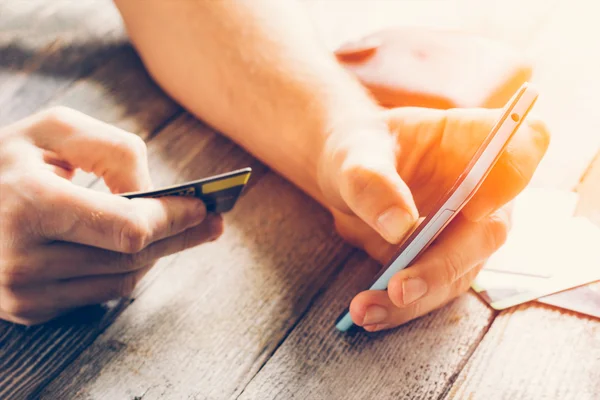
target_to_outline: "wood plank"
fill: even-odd
[[[187,395],[198,397],[224,397],[235,396],[261,367],[304,311],[319,288],[326,284],[328,277],[317,277],[323,270],[316,267],[296,264],[292,266],[301,270],[291,278],[285,276],[286,269],[282,266],[288,259],[297,262],[314,260],[324,254],[307,255],[300,250],[290,248],[288,243],[282,245],[287,254],[279,252],[274,256],[269,244],[283,239],[273,233],[264,234],[262,225],[276,214],[277,234],[297,225],[284,221],[294,211],[292,206],[304,207],[302,218],[293,213],[293,218],[302,220],[300,237],[307,236],[315,228],[312,224],[317,224],[317,239],[338,240],[328,236],[331,228],[327,219],[321,215],[316,222],[306,222],[314,205],[304,206],[305,199],[288,193],[296,193],[292,188],[283,189],[287,184],[275,176],[269,174],[264,181],[260,180],[259,187],[251,190],[246,196],[253,196],[252,204],[254,208],[265,207],[264,200],[260,198],[263,191],[267,189],[277,195],[267,196],[267,204],[272,209],[264,212],[251,221],[250,227],[255,231],[247,229],[248,216],[232,213],[233,233],[229,232],[224,244],[215,243],[184,254],[179,258],[167,259],[147,277],[134,305],[84,355],[44,392],[44,396],[50,398],[61,395],[80,397],[98,397],[114,395],[123,395],[153,397]],[[450,366],[445,370],[445,360],[434,359],[433,364],[424,365],[434,374],[444,373],[451,377],[460,370],[463,361],[484,331],[491,317],[489,311],[484,315],[477,299],[469,295],[449,307],[460,312],[472,311],[476,317],[469,317],[462,327],[466,331],[474,333],[458,344],[458,353],[450,356]],[[219,144],[223,137],[216,136],[206,141],[204,150],[199,154],[184,153],[191,158],[187,166],[153,167],[153,175],[163,176],[166,181],[197,172],[196,162],[202,156],[206,163],[206,172],[218,160],[232,160],[241,155],[232,144]],[[76,335],[71,342],[63,339],[71,336],[63,331],[51,331],[43,333],[44,337],[61,337],[56,346],[48,348],[39,358],[50,359],[63,365],[85,347],[106,325],[120,311],[111,311],[111,315],[103,314],[104,318],[93,318],[93,324],[85,325],[84,332],[91,332],[90,336]],[[254,285],[242,286],[240,290],[250,290],[252,299],[242,299],[241,308],[236,307],[235,301],[242,297],[234,293],[234,299],[226,298],[222,284],[230,282],[240,286],[234,275],[241,272]],[[40,382],[52,375],[41,371],[52,364],[33,364],[19,361],[18,364],[31,369],[40,380],[29,380],[36,386],[17,393],[35,393],[40,387]],[[249,242],[257,264],[267,260],[266,264],[275,266],[272,270],[265,266],[257,268],[255,264],[239,266],[235,262]],[[445,309],[437,311],[446,317],[433,318],[411,335],[418,339],[424,328],[439,324],[448,325],[460,318],[446,313]],[[160,163],[176,160],[180,150],[172,150],[166,140],[164,147],[157,147],[156,156],[162,157]],[[208,306],[222,306],[233,316],[229,321],[210,319],[216,314],[201,308]],[[254,391],[271,393],[275,392],[256,380],[242,396],[248,398]],[[256,283],[264,278],[273,287],[269,293],[255,293],[262,287]],[[443,394],[447,388],[445,383],[441,381],[430,385],[434,393]],[[375,358],[369,365],[369,377],[373,376],[382,365]],[[177,143],[177,138],[193,137],[199,128],[194,128],[193,124],[187,133],[172,137]],[[250,328],[241,323],[243,332],[235,332],[235,317],[240,317]],[[188,269],[199,268],[196,264],[197,259],[206,260],[210,264],[190,273]],[[370,262],[360,259],[352,264],[356,270]],[[5,339],[12,334],[9,330],[8,335],[0,333],[0,344],[14,343]],[[215,282],[202,282],[208,272],[216,276]],[[381,340],[377,338],[357,339],[357,343],[373,341],[378,344]],[[299,354],[298,358],[304,359],[303,354],[288,346],[286,352]],[[42,336],[29,331],[28,336],[32,342]],[[220,267],[215,266],[222,254],[228,256]],[[327,309],[330,305],[319,298],[317,305]],[[308,336],[313,335],[313,331],[307,331],[304,321],[298,327],[305,326],[303,333]],[[283,208],[273,197],[290,203]],[[413,389],[418,387],[418,377],[412,376]],[[289,288],[296,284],[307,284],[309,288]],[[407,342],[403,350],[407,353],[414,352]],[[456,334],[458,328],[450,342],[464,339]],[[288,384],[289,373],[286,378],[274,383]],[[21,349],[28,349],[28,343],[18,342]],[[233,255],[229,254],[232,243],[237,245]],[[304,388],[304,393],[318,393],[309,388]],[[228,148],[215,156],[213,150]],[[249,206],[243,209],[249,213],[256,212]],[[154,387],[155,375],[158,370],[158,385]],[[332,290],[325,295],[338,298]],[[215,349],[225,349],[225,355],[219,354]],[[83,388],[79,392],[78,381],[84,382]],[[308,316],[314,316],[316,312],[313,306]],[[115,387],[111,393],[105,393],[108,387]],[[184,293],[174,293],[181,288],[185,288]],[[326,389],[327,385],[319,383],[319,388]],[[194,279],[201,283],[194,288]],[[267,364],[259,376],[266,370],[271,367]],[[451,352],[451,348],[443,347],[446,352]],[[380,379],[388,379],[380,372]],[[229,382],[229,371],[234,378]],[[299,250],[303,259],[297,259]],[[325,376],[335,377],[324,371]],[[234,152],[228,156],[222,155],[228,152]],[[342,387],[334,388],[340,393]],[[189,126],[184,120],[181,125]],[[402,382],[395,382],[397,388]],[[239,315],[249,311],[249,315]],[[74,322],[66,322],[67,327]],[[310,346],[315,346],[315,338]],[[374,377],[373,382],[381,382]],[[401,340],[397,337],[395,344]]]
[[[447,398],[491,399],[531,399],[597,399],[600,392],[600,320],[532,302],[501,313],[496,319],[481,344],[457,379]],[[554,133],[553,144],[535,180],[536,185],[572,188],[577,180],[577,174],[586,168],[586,163],[598,149],[600,126],[595,115],[600,104],[597,95],[600,88],[597,39],[600,35],[600,27],[593,15],[592,4],[581,1],[562,4],[539,36],[530,53],[538,59],[538,85],[543,94],[536,109],[549,123]],[[588,170],[584,180],[578,187],[581,197],[577,212],[600,224],[600,163],[596,162],[596,166]]]
[[[7,399],[22,399],[31,398],[33,394],[46,384],[81,352],[81,347],[86,347],[112,320],[114,314],[118,313],[121,308],[127,305],[128,301],[121,301],[81,309],[76,312],[47,324],[29,328],[0,321],[0,398]]]
[[[0,387],[0,398],[22,398],[35,397],[38,392],[92,343],[101,332],[154,280],[177,259],[177,255],[160,260],[154,270],[149,273],[131,298],[112,302],[100,306],[84,308],[55,321],[38,327],[26,328],[0,321]],[[159,133],[149,144],[149,158],[151,164],[164,166],[161,170],[152,169],[154,179],[158,185],[171,184],[180,179],[191,179],[204,174],[208,175],[250,164],[255,167],[255,174],[250,186],[255,185],[266,170],[228,140],[212,131],[189,115],[185,114],[181,116]],[[106,190],[105,186],[96,183],[95,187],[99,190]],[[165,163],[165,157],[169,157],[173,152],[177,155]],[[223,160],[228,154],[232,154],[230,163]],[[211,156],[198,155],[203,150]]]
[[[74,2],[67,0],[52,1],[36,0],[21,2],[2,0],[0,4],[0,92],[0,125],[5,125],[33,113],[43,106],[53,97],[71,85],[77,79],[90,73],[112,55],[128,45],[119,15],[109,0],[93,0],[82,2]]]
[[[96,0],[75,3],[65,0],[51,2],[34,0],[27,2],[0,1],[0,24],[3,28],[0,32],[0,125],[7,124],[45,107],[53,105],[65,105],[79,110],[91,116],[137,134],[146,139],[160,126],[175,115],[181,112],[181,108],[168,98],[151,80],[124,34],[120,17],[110,0]],[[78,170],[73,180],[76,184],[87,186],[95,182],[96,176]]]
[[[312,300],[335,272],[335,267],[350,251],[335,234],[329,215],[322,208],[280,177],[270,172],[255,182],[226,220],[225,234],[219,241],[180,253],[169,266],[157,272],[132,304],[99,338],[42,393],[42,398],[104,398],[108,399],[142,396],[146,399],[164,396],[171,398],[226,398],[236,395],[257,372],[309,306]],[[182,128],[177,130],[181,134],[174,138],[161,132],[151,144],[165,141],[152,152],[158,158],[152,163],[155,174],[167,177],[180,177],[205,168],[228,168],[248,156],[220,135],[215,135],[214,140],[222,142],[198,141],[197,132]],[[216,148],[231,148],[225,158],[216,152]]]
[[[152,82],[142,67],[140,60],[129,45],[116,48],[106,43],[109,51],[99,50],[98,43],[95,50],[106,59],[87,63],[90,70],[95,70],[83,80],[75,81],[83,70],[71,71],[57,84],[53,78],[54,68],[60,69],[62,64],[48,66],[49,58],[65,54],[60,52],[52,56],[38,57],[34,52],[19,65],[23,68],[22,100],[27,102],[27,111],[34,111],[44,106],[58,104],[69,106],[102,120],[138,134],[144,138],[150,138],[152,134],[173,117],[181,112],[181,108],[163,94]],[[19,327],[5,322],[0,322],[0,398],[23,397],[35,392],[83,350],[129,302],[123,301],[97,307],[89,307],[57,321],[40,327],[30,328]],[[42,71],[42,78],[32,83],[26,79],[34,72],[27,71],[30,60],[37,58],[37,72]],[[75,183],[87,186],[96,181],[94,175],[78,172],[74,179]],[[4,115],[8,120],[20,118],[25,110],[19,109],[13,114],[10,107]],[[85,52],[69,61],[75,65],[78,59],[84,63],[92,57]],[[14,69],[11,73],[19,75],[18,65],[13,65]],[[71,17],[82,18],[78,13],[71,11]],[[64,22],[66,17],[62,16],[59,20]]]
[[[457,379],[447,399],[565,399],[590,400],[597,399],[600,392],[600,370],[598,366],[600,359],[600,323],[596,320],[535,303],[530,303],[502,313],[496,318],[489,331],[473,356]]]
[[[200,305],[182,305],[182,313],[194,316],[191,321],[175,321],[167,327],[160,323],[145,308],[145,302],[152,301],[151,311],[160,306],[156,300],[145,300],[150,296],[164,286],[164,274],[160,268],[152,270],[157,272],[133,305],[119,319],[79,360],[46,389],[44,396],[112,397],[122,395],[132,396],[157,397],[162,394],[167,396],[226,397],[240,392],[245,384],[262,365],[284,336],[286,331],[293,323],[287,320],[282,330],[281,314],[268,319],[262,313],[255,317],[259,320],[258,327],[252,329],[249,342],[244,343],[249,338],[228,332],[226,323],[218,319],[216,326],[211,320],[211,330],[218,332],[209,334],[202,332],[203,326],[187,308],[194,310]],[[235,368],[213,354],[215,350],[226,347],[222,342],[231,347],[230,352],[246,352],[246,359],[235,358],[241,365]],[[151,376],[158,362],[169,365],[170,374],[178,386],[174,387],[167,377],[156,379]],[[477,307],[485,313],[480,326],[485,327],[489,323],[490,312],[471,296],[469,306]],[[171,296],[176,299],[186,297],[186,293],[174,294],[168,290],[169,297],[152,296],[168,303]],[[199,294],[207,290],[215,292],[217,296],[224,296],[219,288],[195,288]],[[229,384],[219,387],[214,384],[227,372]],[[143,348],[144,358],[151,352],[151,358],[140,363],[138,348]],[[261,295],[270,298],[281,289],[271,288]],[[168,275],[178,282],[187,282],[190,278]],[[176,151],[170,155],[165,154],[163,161],[178,158]],[[312,293],[292,292],[300,296],[310,298]],[[262,349],[257,354],[255,350],[248,354],[248,347]],[[85,365],[90,364],[92,359],[95,367],[82,370]],[[305,264],[304,260],[293,257],[294,263]],[[293,318],[298,318],[303,311],[302,307]],[[235,309],[231,318],[235,319],[238,313]],[[172,263],[168,270],[179,267]],[[263,332],[268,324],[271,331]],[[190,348],[195,357],[188,356]],[[216,336],[224,336],[218,343]],[[161,170],[168,167],[157,167],[155,171]],[[275,303],[282,300],[276,296]],[[257,209],[256,204],[249,209]],[[135,365],[133,375],[131,365]],[[200,380],[198,376],[208,376]],[[184,324],[186,329],[178,328]],[[272,341],[268,346],[263,343]],[[174,171],[174,177],[180,172]],[[266,301],[259,298],[261,304]],[[153,329],[159,333],[150,333]],[[105,391],[110,386],[112,391]],[[282,257],[276,253],[275,258]],[[191,343],[195,339],[199,343]],[[271,257],[266,253],[262,256]]]
[[[127,305],[126,301],[112,303],[112,306],[90,307],[65,318],[47,325],[28,329],[0,321],[0,336],[6,344],[0,351],[0,398],[4,395],[12,394],[24,395],[36,390],[66,365],[112,321],[115,315]],[[64,103],[85,111],[90,111],[92,115],[124,127],[133,128],[143,136],[147,136],[175,114],[179,108],[157,91],[143,81],[144,74],[133,55],[126,57],[121,57],[113,63],[107,64],[107,68],[101,69],[95,77],[109,78],[120,72],[121,79],[111,85],[107,82],[104,88],[112,88],[111,92],[115,97],[108,96],[94,83],[87,81],[78,82],[63,98]],[[93,175],[79,172],[75,179],[80,184],[85,185],[95,182]],[[10,359],[9,354],[30,341],[26,352],[21,354],[19,359]],[[38,359],[38,353],[47,353],[51,358]],[[18,375],[25,367],[30,369],[27,375]],[[96,182],[96,187],[106,189],[102,182]],[[95,316],[91,318],[85,317],[89,313]]]
[[[352,295],[363,288],[379,269],[378,265],[359,252],[343,269],[331,287],[318,300],[265,366],[246,388],[239,399],[342,399],[401,399],[438,398],[448,389],[448,385],[485,333],[493,317],[493,313],[472,293],[466,294],[445,307],[395,330],[373,334],[365,333],[341,334],[334,329],[334,320],[347,305]]]
[[[534,302],[501,313],[494,321],[488,333],[458,378],[447,398],[487,399],[491,398],[514,399],[597,399],[600,391],[600,320]],[[576,214],[590,217],[600,227],[600,153],[578,188],[581,197]]]
[[[183,111],[181,107],[164,94],[148,75],[137,55],[131,47],[124,47],[86,78],[76,81],[63,93],[52,99],[47,106],[58,105],[67,106],[85,113],[90,116],[138,135],[147,141],[151,138],[153,134]],[[88,186],[97,181],[97,176],[77,169],[73,183],[83,186]]]
[[[367,267],[368,261],[356,256],[343,270],[332,286],[293,331],[265,366],[242,393],[241,399],[302,398],[326,399],[335,398],[359,399],[373,397],[375,392],[377,398],[439,398],[444,396],[485,333],[493,317],[493,312],[483,305],[475,295],[470,293],[441,309],[394,331],[377,334],[359,334],[348,337],[335,332],[331,323],[348,300],[345,296],[356,292],[377,270],[376,266]],[[448,7],[448,2],[437,2],[434,10],[430,2],[420,2],[422,15],[431,19],[431,26],[440,26],[440,20],[435,20],[437,12],[449,13],[450,17],[443,20],[445,26],[467,29],[496,38],[506,37],[506,29],[497,23],[494,31],[480,14],[461,15],[458,19]],[[369,19],[369,31],[398,23],[397,15],[407,6],[409,2],[382,2],[382,8],[376,7],[357,15],[349,24],[346,18],[349,8],[357,2],[348,2],[336,17],[336,24],[348,24],[348,32],[354,32],[361,19]],[[382,25],[370,19],[373,9],[388,14]],[[516,44],[528,34],[533,40],[535,29],[512,36]],[[493,12],[489,12],[486,20],[507,21]],[[331,38],[331,43],[339,44],[342,39]],[[535,6],[529,5],[530,14],[534,15]],[[510,7],[505,10],[505,17],[509,17]],[[326,7],[332,3],[322,2],[320,6]],[[537,15],[540,24],[545,15]],[[397,13],[389,11],[394,6]]]

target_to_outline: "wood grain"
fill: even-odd
[[[495,319],[489,331],[448,394],[447,399],[597,399],[600,393],[600,321],[533,302],[504,312]],[[598,150],[600,127],[596,116],[599,105],[600,79],[597,74],[600,58],[597,52],[597,38],[600,34],[600,28],[591,14],[591,4],[580,1],[561,5],[539,34],[531,49],[531,54],[537,58],[538,86],[543,94],[535,110],[549,122],[554,133],[554,143],[535,180],[538,185],[572,189],[577,181],[577,177]],[[600,224],[600,162],[587,171],[585,178],[577,188],[581,197],[577,214],[588,216]]]
[[[0,398],[15,398],[195,398],[199,399],[232,398],[465,398],[588,398],[599,391],[598,322],[539,305],[524,306],[503,314],[491,325],[494,314],[470,293],[440,310],[389,333],[340,335],[332,328],[333,320],[355,292],[376,272],[378,265],[343,244],[332,230],[330,218],[320,207],[235,145],[179,109],[152,84],[126,40],[117,15],[109,0],[0,1],[0,124],[5,124],[50,104],[66,104],[149,139],[150,170],[157,186],[250,165],[256,170],[245,195],[233,212],[226,216],[226,233],[219,241],[161,260],[143,280],[131,299],[84,309],[41,327],[25,328],[0,322]],[[592,116],[597,110],[599,58],[585,59],[593,50],[599,26],[583,0],[562,4],[540,0],[482,3],[475,0],[379,2],[375,5],[361,1],[311,3],[315,13],[327,11],[316,21],[330,47],[374,29],[400,23],[461,28],[505,40],[532,55],[536,64],[535,80],[544,93],[535,109],[550,122],[555,142],[534,182],[538,185],[567,186],[597,148],[600,128]],[[591,211],[598,202],[596,183],[580,189]],[[87,185],[95,182],[89,176],[78,176],[77,183]],[[93,187],[106,190],[98,181]]]
[[[596,320],[536,303],[530,303],[500,314],[494,321],[489,331],[475,353],[457,379],[446,399],[533,399],[590,400],[597,399],[600,392],[600,323]]]
[[[22,398],[37,397],[37,392],[50,380],[91,344],[102,331],[140,294],[155,280],[160,271],[167,269],[178,256],[161,259],[153,270],[148,274],[131,298],[113,302],[97,307],[89,307],[78,311],[56,321],[34,328],[26,328],[0,321],[0,371],[0,398]],[[183,114],[149,141],[149,157],[151,165],[162,165],[158,170],[153,168],[152,173],[158,185],[172,184],[181,179],[187,180],[210,174],[248,165],[254,166],[255,172],[250,186],[254,185],[267,170],[254,161],[229,141],[187,114]],[[98,182],[94,186],[99,190],[108,190]],[[204,149],[210,156],[198,156]],[[231,161],[222,160],[232,154]],[[168,158],[174,153],[174,158]]]
[[[447,398],[492,399],[597,399],[600,393],[600,320],[536,303],[529,303],[501,313],[494,321],[489,331],[466,367],[461,373]],[[600,152],[577,188],[581,195],[576,214],[589,217],[600,227]]]
[[[118,13],[109,0],[93,0],[81,2],[66,0],[51,1],[39,0],[18,1],[2,0],[0,4],[0,95],[0,125],[4,125],[24,117],[36,111],[54,97],[67,88],[76,80],[87,75],[113,55],[124,47],[130,47],[125,38]]]
[[[266,361],[309,306],[314,297],[326,284],[340,262],[350,251],[335,234],[327,213],[280,177],[270,172],[266,173],[255,165],[258,174],[253,177],[254,186],[247,191],[232,213],[227,215],[225,234],[219,241],[174,256],[170,264],[154,270],[143,290],[137,293],[135,300],[97,340],[42,393],[42,398],[129,398],[140,395],[146,398],[228,398],[240,392]],[[250,158],[243,151],[220,135],[209,135],[196,129],[198,122],[182,117],[170,125],[150,142],[153,174],[166,180],[231,168]]]
[[[29,38],[30,42],[20,44],[29,47],[30,55],[22,48],[14,52],[10,64],[2,57],[3,71],[1,76],[12,78],[7,81],[0,79],[0,92],[5,94],[6,84],[18,82],[9,87],[19,89],[0,99],[3,123],[10,122],[42,107],[53,105],[64,105],[72,107],[104,121],[134,132],[145,138],[149,137],[171,118],[181,112],[181,108],[165,96],[150,80],[130,45],[115,46],[103,35],[103,40],[96,43],[89,36],[104,34],[112,28],[105,24],[100,32],[93,30],[94,24],[77,24],[66,17],[64,11],[77,21],[81,21],[83,11],[92,14],[94,2],[89,3],[90,9],[79,7],[67,11],[62,1],[62,8],[49,10],[43,2],[36,12],[54,15],[42,21],[49,27],[58,27],[61,21],[59,35],[65,35],[69,32],[78,31],[78,40],[92,40],[89,50],[84,46],[72,53],[72,47],[66,46],[43,48],[45,41],[60,41],[63,37],[53,37],[48,33],[40,36],[41,44]],[[41,387],[83,350],[129,301],[123,301],[97,307],[90,307],[41,327],[25,328],[0,321],[0,398],[24,398]],[[88,186],[96,180],[95,176],[78,171],[74,179],[75,183]],[[4,31],[0,36],[4,40],[9,35]],[[18,20],[19,15],[14,9],[13,17]],[[37,75],[38,79],[31,80],[31,75]],[[7,18],[7,13],[0,13],[3,18]],[[21,108],[20,101],[27,104]],[[73,22],[65,26],[64,21]]]
[[[47,105],[51,106],[56,105],[67,106],[85,113],[90,116],[125,130],[136,134],[146,140],[183,111],[179,106],[164,94],[149,77],[137,55],[131,47],[124,47],[110,58],[87,77],[77,81],[61,94],[51,100]],[[78,169],[73,179],[74,183],[83,186],[88,186],[97,181],[97,176]]]
[[[448,389],[448,385],[485,333],[494,314],[472,293],[463,296],[445,307],[395,330],[374,334],[364,333],[342,334],[335,330],[334,321],[350,300],[378,271],[379,266],[359,252],[346,264],[329,289],[318,300],[265,366],[242,393],[240,399],[361,399],[369,398],[386,399],[437,399]]]

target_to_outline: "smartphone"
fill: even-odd
[[[428,215],[401,244],[397,253],[375,278],[373,283],[365,290],[387,290],[388,282],[396,273],[409,266],[415,259],[419,257],[461,210],[476,192],[495,164],[511,139],[535,103],[538,97],[537,91],[529,84],[525,83],[513,96],[506,105],[500,118],[477,150],[465,169],[452,186],[440,199]],[[354,326],[348,309],[336,319],[336,328],[344,333]]]
[[[207,211],[213,213],[224,213],[230,211],[234,206],[244,189],[250,177],[252,171],[250,167],[245,168],[177,185],[151,191],[127,193],[121,194],[121,196],[132,199],[141,197],[150,198],[157,198],[167,196],[191,196],[196,197],[203,201],[206,206]]]

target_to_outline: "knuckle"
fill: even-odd
[[[404,308],[404,305],[402,289],[402,280],[392,278],[389,283],[388,288],[388,295],[391,301],[395,306],[400,308]]]
[[[485,237],[487,238],[490,250],[495,251],[501,247],[507,240],[510,227],[510,219],[506,211],[500,210],[493,214],[485,225]]]
[[[126,133],[123,140],[115,143],[115,149],[122,157],[128,161],[133,163],[138,160],[146,158],[147,153],[147,149],[146,144],[140,137],[134,134],[130,133]]]
[[[224,229],[224,222],[221,216],[217,218],[213,218],[211,221],[211,229],[212,235],[210,239],[215,240],[223,235]]]
[[[402,309],[397,318],[395,322],[395,326],[400,326],[405,324],[415,319],[420,317],[424,314],[423,307],[423,301],[416,301],[416,302],[407,307]]]
[[[533,166],[529,162],[528,157],[516,157],[511,155],[507,159],[506,164],[507,170],[509,173],[510,181],[513,182],[514,189],[518,192],[521,192],[528,184],[534,171]]]
[[[407,317],[408,317],[404,323],[411,321],[423,315],[424,314],[423,309],[423,302],[419,301],[414,302],[409,308]]]
[[[536,147],[544,151],[548,148],[551,141],[551,135],[547,126],[542,120],[538,119],[531,119],[529,123],[529,127],[531,128],[531,135]]]
[[[72,120],[76,116],[77,112],[69,107],[63,106],[54,106],[47,109],[42,112],[40,122],[44,124],[50,124],[57,128],[64,130],[72,130],[73,128]]]
[[[118,279],[116,285],[114,289],[113,298],[126,297],[130,296],[135,288],[137,284],[137,277],[135,273],[127,273]]]
[[[37,199],[45,200],[50,199],[51,195],[56,195],[62,193],[59,191],[52,191],[50,187],[45,180],[38,176],[34,174],[23,174],[20,178],[19,186],[21,187],[21,190],[29,196],[33,197]]]
[[[462,263],[463,261],[459,255],[455,252],[449,252],[443,260],[443,265],[442,272],[440,272],[444,274],[446,284],[450,284],[455,282],[461,277]]]
[[[6,287],[8,288],[17,286],[26,282],[27,278],[26,268],[14,262],[0,260],[0,286]]]
[[[137,153],[141,156],[146,156],[147,154],[147,147],[146,143],[142,138],[137,135],[131,133],[130,137],[132,141],[132,145]]]
[[[340,220],[340,218],[334,218],[334,224],[335,228],[339,236],[346,241],[353,245],[357,244],[356,238],[347,222]]]
[[[117,260],[116,264],[118,271],[131,271],[135,269],[139,262],[140,256],[141,253],[130,254],[124,253],[120,253]]]
[[[370,189],[382,182],[384,178],[381,173],[371,168],[365,166],[354,164],[349,165],[343,165],[341,172],[341,182],[348,195],[358,201],[365,197],[370,191]]]
[[[131,217],[125,220],[118,233],[119,248],[122,252],[130,254],[136,253],[144,249],[150,236],[150,229],[145,219],[136,213],[133,213]]]
[[[17,295],[12,291],[6,288],[2,288],[2,292],[0,294],[0,310],[14,318],[17,318],[22,320],[26,320],[31,312],[32,311],[27,303],[24,299]]]
[[[455,299],[465,293],[470,289],[472,283],[476,276],[476,273],[470,273],[460,278],[455,284],[451,292],[448,297],[448,301]],[[484,264],[480,263],[477,267],[474,268],[474,272],[478,272]]]
[[[48,203],[50,190],[44,180],[34,174],[26,173],[10,173],[2,176],[0,180],[0,215],[2,222],[0,229],[3,233],[6,233],[6,237],[14,239],[25,226],[32,227],[32,222],[39,222],[36,218],[36,210],[39,210],[41,202]]]

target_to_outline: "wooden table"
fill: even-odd
[[[600,399],[600,321],[533,302],[497,314],[471,292],[443,308],[398,329],[378,334],[339,335],[332,327],[333,320],[358,289],[376,273],[378,265],[339,240],[327,213],[301,192],[225,138],[185,112],[152,83],[126,39],[118,15],[107,0],[0,0],[0,126],[54,103],[70,106],[140,135],[147,141],[152,175],[157,186],[251,165],[255,171],[248,192],[226,219],[226,232],[220,240],[159,261],[129,300],[87,308],[46,325],[29,328],[0,322],[0,398],[105,399],[388,399]],[[600,29],[591,0],[565,2],[544,0],[489,2],[471,0],[343,2],[331,0],[307,3],[327,43],[333,47],[349,37],[386,25],[403,23],[458,27],[502,38],[527,53],[536,65],[535,81],[542,94],[535,111],[545,117],[553,133],[553,143],[532,185],[573,189],[600,145],[599,101],[600,85]],[[600,223],[600,158],[578,187],[583,199],[578,211]],[[102,183],[86,174],[76,174],[76,183],[106,191]]]

